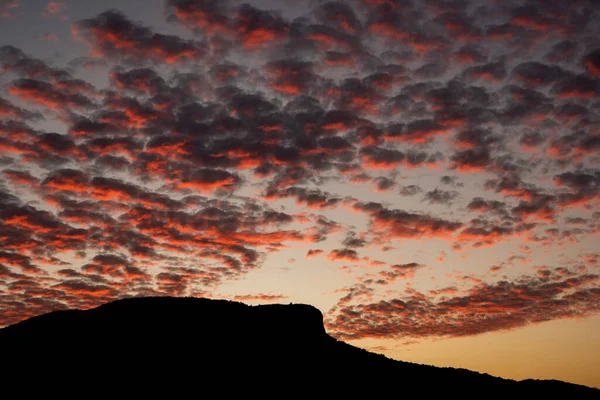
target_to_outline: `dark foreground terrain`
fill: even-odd
[[[429,398],[434,395],[468,398],[497,398],[504,395],[536,398],[566,396],[570,399],[600,399],[600,390],[558,381],[525,380],[518,382],[462,369],[440,368],[397,361],[339,342],[325,333],[321,311],[306,305],[276,305],[254,306],[221,300],[164,297],[123,299],[84,311],[76,310],[55,312],[33,318],[0,330],[0,379],[4,393],[20,393],[19,399],[35,392],[53,397],[100,398],[111,392],[111,398],[151,396],[173,398],[237,397],[300,398],[344,397]]]

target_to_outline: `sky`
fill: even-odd
[[[470,369],[508,378],[559,379],[600,388],[600,239],[600,4],[593,0],[549,1],[519,0],[255,0],[184,0],[78,1],[0,0],[0,327],[53,310],[93,307],[118,298],[133,296],[188,296],[231,299],[249,304],[308,303],[323,311],[327,333],[351,344],[406,361]]]

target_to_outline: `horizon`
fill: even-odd
[[[335,338],[394,359],[432,365],[464,368],[509,379],[555,379],[600,388],[596,363],[600,353],[600,271],[600,22],[600,2],[576,0],[564,4],[526,0],[345,0],[181,0],[91,1],[0,0],[0,328],[53,310],[94,307],[121,297],[170,296],[233,300],[250,304],[309,304],[323,312],[326,331]]]

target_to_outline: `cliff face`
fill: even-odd
[[[88,390],[102,382],[149,395],[155,394],[156,390],[189,394],[201,386],[205,391],[220,390],[232,395],[265,395],[296,398],[301,392],[320,399],[322,393],[353,398],[359,395],[380,396],[399,391],[423,396],[454,395],[470,398],[492,395],[517,395],[521,396],[564,395],[574,398],[600,398],[600,391],[556,381],[533,381],[515,382],[469,371],[450,368],[438,368],[391,360],[335,340],[326,334],[323,325],[323,315],[314,307],[299,304],[254,306],[229,301],[187,298],[136,298],[120,300],[86,311],[60,311],[33,318],[0,330],[2,364],[8,372],[2,376],[9,386],[26,378],[34,382],[55,382],[68,377],[69,385],[80,390]],[[32,386],[36,390],[48,386]],[[278,387],[287,387],[283,393]]]

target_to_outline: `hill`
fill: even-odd
[[[226,398],[236,395],[295,398],[302,394],[320,397],[327,395],[337,398],[342,396],[385,395],[389,397],[448,395],[469,398],[503,395],[534,396],[568,396],[572,398],[600,398],[600,390],[558,381],[527,380],[518,382],[462,369],[440,368],[392,360],[336,340],[325,333],[321,311],[311,306],[298,304],[249,306],[238,302],[192,298],[155,297],[122,299],[92,309],[59,311],[35,317],[0,330],[2,366],[8,371],[3,374],[4,387],[36,392],[56,389],[57,382],[63,382],[70,391],[89,394],[94,391],[124,391],[142,394],[170,393],[170,398],[192,395],[220,394]]]

